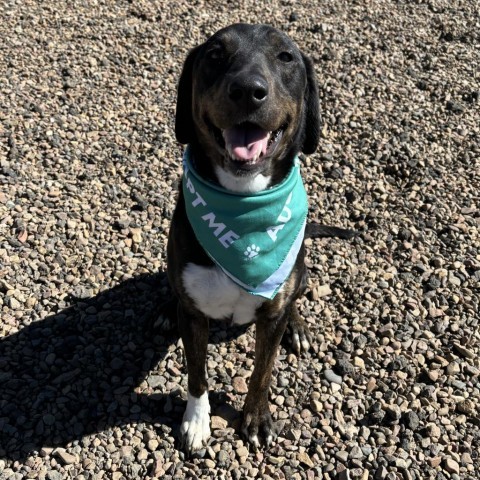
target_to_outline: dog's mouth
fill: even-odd
[[[275,151],[281,139],[286,128],[286,124],[274,131],[268,131],[255,124],[249,122],[245,122],[229,128],[221,130],[214,127],[214,132],[216,140],[220,147],[225,150],[229,158],[234,164],[238,168],[242,170],[252,170],[261,163],[265,159],[271,156]]]

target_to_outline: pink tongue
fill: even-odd
[[[244,125],[240,126],[237,126],[227,129],[223,132],[224,137],[228,151],[234,156],[236,160],[243,161],[249,161],[261,155],[259,154],[265,154],[268,146],[269,134],[268,132],[258,127],[250,125]]]

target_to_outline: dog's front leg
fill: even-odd
[[[196,314],[186,311],[179,303],[178,313],[179,328],[183,343],[186,357],[188,374],[188,401],[181,427],[182,440],[185,450],[189,453],[202,449],[204,445],[210,436],[210,406],[208,398],[208,386],[206,374],[206,360],[208,344],[208,337],[209,323],[208,318],[201,314]]]
[[[243,433],[255,449],[259,447],[262,441],[268,448],[278,435],[271,417],[268,398],[273,366],[277,353],[279,345],[286,328],[288,315],[282,314],[277,318],[265,317],[257,319],[256,328],[255,361],[254,370],[250,379],[249,388],[244,408],[244,415],[242,429]]]

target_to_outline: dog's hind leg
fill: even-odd
[[[312,343],[312,338],[308,326],[305,321],[298,312],[298,308],[296,304],[296,300],[302,297],[306,290],[308,273],[305,267],[302,274],[301,280],[294,298],[289,305],[288,309],[286,312],[288,322],[286,335],[288,336],[287,342],[298,356],[299,355],[309,350]]]
[[[285,331],[288,316],[282,315],[277,318],[271,318],[259,315],[256,325],[255,360],[254,370],[250,379],[248,392],[244,408],[244,415],[242,427],[242,432],[255,450],[262,443],[268,448],[280,433],[276,429],[270,414],[268,398],[273,366],[281,339]]]
[[[160,305],[153,311],[150,318],[152,331],[153,333],[168,334],[177,330],[177,320],[178,300],[174,295],[173,297]]]
[[[298,312],[298,308],[296,304],[292,302],[289,313],[288,324],[288,332],[290,335],[291,346],[297,355],[308,352],[312,343],[312,337],[307,324]]]

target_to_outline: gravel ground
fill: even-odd
[[[479,193],[480,189],[480,40],[479,5],[475,0],[357,1],[236,2],[98,1],[57,2],[4,0],[0,13],[0,448],[0,479],[272,478],[277,479],[479,479],[480,473]],[[238,434],[240,414],[253,361],[254,328],[225,331],[220,324],[213,329],[208,362],[213,417],[211,442],[199,458],[186,459],[178,448],[178,430],[186,399],[185,363],[179,338],[149,328],[159,303],[170,297],[165,272],[166,237],[180,174],[181,149],[173,135],[175,88],[186,52],[216,30],[235,21],[271,23],[289,34],[316,62],[324,123],[319,151],[305,160],[303,172],[311,198],[311,218],[327,224],[355,228],[363,232],[355,241],[319,240],[309,242],[310,289],[300,308],[317,339],[311,353],[298,359],[287,346],[281,348],[271,392],[273,416],[284,426],[277,444],[267,451],[252,453]]]

